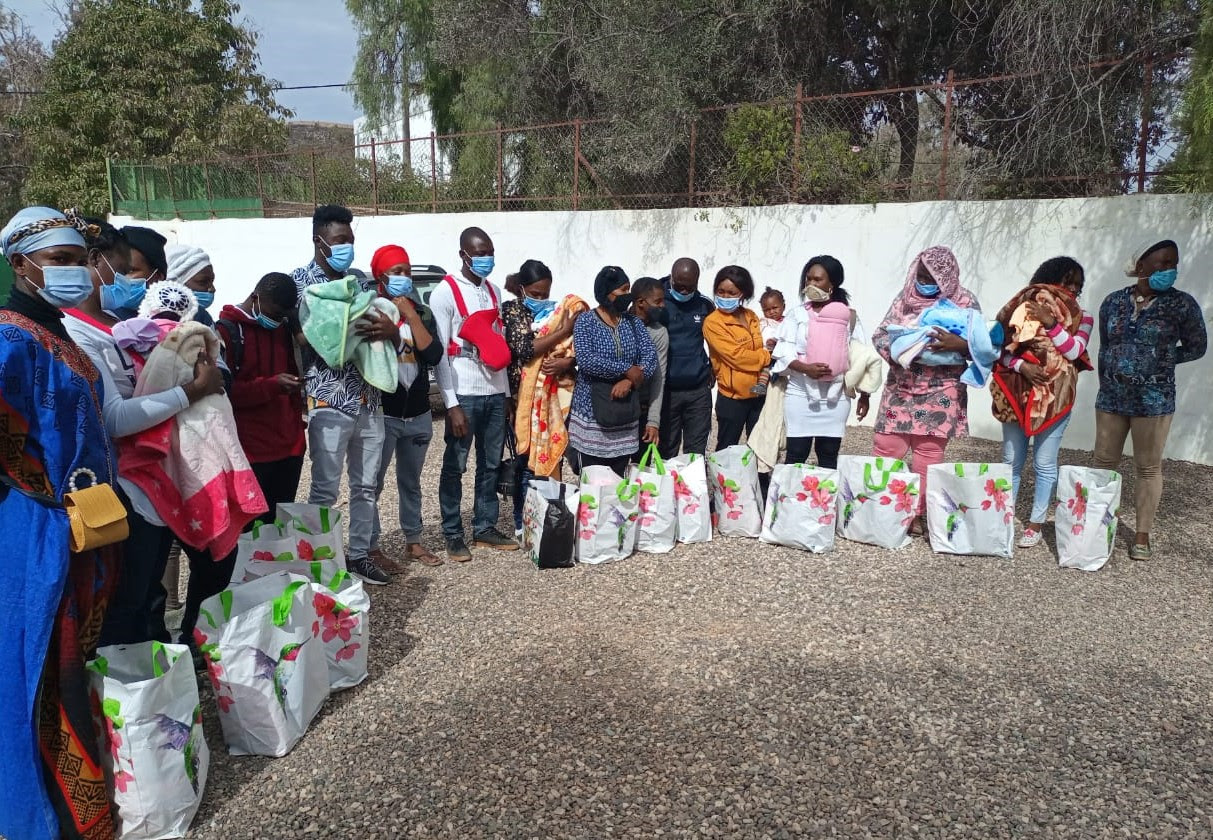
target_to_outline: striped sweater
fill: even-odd
[[[1071,334],[1059,321],[1046,332],[1060,354],[1069,361],[1075,361],[1086,351],[1093,326],[1093,316],[1089,313],[1084,311],[1077,331]],[[1025,360],[1005,350],[1001,357],[1002,366],[1018,371]]]

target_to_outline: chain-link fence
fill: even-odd
[[[845,94],[815,94],[799,89],[788,99],[713,107],[654,127],[623,118],[508,127],[390,141],[198,163],[111,163],[110,184],[114,212],[153,218],[187,218],[308,215],[318,203],[341,203],[362,214],[488,210],[559,210],[1046,197],[1106,195],[1164,189],[1176,172],[1175,90],[1188,62],[1168,62],[1170,78],[1157,78],[1152,62],[1103,62],[1069,71],[941,82],[933,85]]]

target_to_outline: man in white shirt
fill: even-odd
[[[471,553],[465,540],[461,515],[462,480],[473,439],[476,445],[476,469],[472,529],[473,546],[502,550],[517,550],[518,544],[498,530],[499,504],[496,490],[505,432],[508,383],[506,368],[495,369],[484,362],[481,348],[459,334],[468,316],[484,310],[499,310],[503,292],[487,279],[494,266],[494,248],[491,238],[479,227],[464,229],[460,237],[461,271],[447,277],[432,291],[429,302],[445,354],[439,364],[437,373],[447,412],[444,454],[439,485],[439,497],[443,529],[449,559],[458,562],[471,561]]]

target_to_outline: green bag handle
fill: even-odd
[[[639,492],[638,485],[632,483],[626,480],[619,482],[616,488],[616,494],[620,501],[625,502],[630,501],[637,496]]]
[[[899,460],[892,460],[887,467],[883,458],[876,458],[875,463],[867,462],[864,466],[864,481],[866,488],[876,493],[882,491],[887,487],[892,472],[905,472],[905,463]],[[883,480],[879,485],[872,480],[872,472],[873,466],[880,472]]]
[[[98,655],[95,660],[87,663],[86,667],[104,677],[108,675],[108,662],[106,658]]]
[[[272,526],[275,530],[277,536],[282,536],[283,522],[277,519],[271,522],[260,520],[256,520],[253,524],[251,532],[253,539],[260,539],[260,532],[262,528],[267,528]]]
[[[666,475],[666,471],[664,462],[659,453],[656,443],[650,443],[638,463],[638,467],[639,471],[643,472],[647,471],[650,464],[654,465],[656,474],[660,476]]]
[[[231,589],[226,589],[220,593],[219,598],[224,611],[224,620],[229,622],[231,618],[233,594]]]
[[[154,677],[158,678],[163,676],[166,669],[161,665],[161,655],[167,662],[170,669],[175,660],[169,657],[164,644],[158,641],[153,640],[152,645],[152,668]]]
[[[340,585],[350,576],[348,571],[344,570],[338,570],[333,576],[327,584],[323,584],[323,564],[319,561],[314,561],[309,564],[312,580],[316,583],[324,585],[331,590],[335,592]]]
[[[954,466],[955,474],[961,478],[965,478],[964,467],[962,463],[956,463]],[[985,475],[989,470],[989,464],[985,463],[980,463],[978,470],[978,475]]]
[[[272,620],[274,625],[280,627],[286,622],[290,615],[293,599],[296,592],[300,587],[307,585],[306,581],[294,581],[285,588],[282,594],[272,600]]]
[[[330,515],[330,508],[326,507],[320,507],[319,511],[321,527],[323,533],[327,533],[331,530]]]

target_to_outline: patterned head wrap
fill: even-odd
[[[909,268],[902,292],[892,303],[881,324],[885,326],[895,324],[906,326],[916,324],[920,313],[940,300],[949,300],[962,308],[972,308],[975,299],[971,292],[960,284],[960,268],[954,253],[946,246],[937,245],[924,250],[914,259]],[[938,297],[926,297],[917,292],[916,281],[920,264],[926,269],[940,289]]]
[[[95,236],[99,234],[99,227],[88,224],[73,208],[63,212],[45,206],[32,206],[19,211],[0,232],[0,250],[6,259],[18,254],[28,254],[47,248],[64,245],[86,247],[85,235]]]

